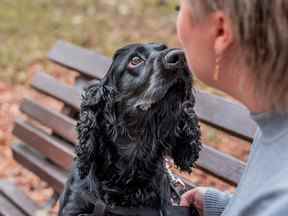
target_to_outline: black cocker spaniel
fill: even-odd
[[[79,143],[76,147],[76,155],[75,166],[67,182],[61,198],[59,215],[69,216],[84,215],[93,215],[97,216],[110,215],[167,215],[170,204],[171,192],[169,178],[165,165],[165,156],[171,157],[178,168],[183,171],[191,172],[194,163],[198,158],[201,146],[198,119],[194,111],[194,99],[192,85],[192,78],[186,63],[183,51],[179,49],[169,49],[163,44],[150,43],[129,45],[117,51],[114,57],[113,62],[107,74],[103,80],[91,84],[83,93],[80,115],[77,127],[79,135]],[[139,214],[136,209],[142,209]]]

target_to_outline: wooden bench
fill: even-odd
[[[28,98],[25,99],[21,105],[21,111],[33,120],[33,124],[29,121],[20,118],[16,120],[13,133],[22,143],[12,145],[13,156],[18,163],[34,173],[51,186],[57,194],[61,194],[69,170],[73,161],[74,151],[73,147],[77,141],[77,135],[75,129],[75,125],[80,103],[80,92],[87,81],[94,79],[102,79],[111,63],[111,59],[93,51],[81,48],[63,41],[58,41],[49,54],[49,59],[55,63],[67,68],[77,71],[79,74],[73,86],[65,84],[54,78],[43,71],[36,73],[30,86],[41,93],[49,96],[63,102],[64,106],[60,112],[42,105],[38,102]],[[197,98],[197,105],[196,110],[202,122],[216,128],[224,131],[235,137],[246,140],[251,141],[255,131],[255,124],[249,117],[249,112],[243,107],[238,104],[230,102],[218,96],[199,91],[196,96]],[[232,185],[237,185],[244,167],[245,163],[236,158],[221,152],[205,144],[204,144],[196,169],[200,169]],[[187,185],[193,186],[193,183],[183,178]],[[42,126],[50,128],[51,132],[44,130]],[[66,76],[70,76],[69,71]]]

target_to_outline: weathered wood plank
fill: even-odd
[[[35,215],[35,212],[40,209],[40,206],[39,206],[28,197],[13,184],[6,181],[0,181],[0,194],[8,200],[12,205],[17,206],[18,209],[26,215]],[[1,207],[1,203],[0,205]]]
[[[43,93],[52,97],[54,97],[62,101],[66,104],[74,108],[75,109],[79,110],[80,104],[80,91],[76,89],[75,88],[64,84],[48,74],[44,72],[40,72],[36,73],[32,81],[32,87],[37,90]]]
[[[26,215],[18,209],[4,197],[0,195],[0,216],[28,216]]]
[[[50,162],[46,160],[41,156],[23,144],[16,144],[12,146],[12,150],[13,156],[14,157],[16,161],[29,170],[39,176],[42,180],[46,182],[59,193],[63,192],[65,182],[66,182],[68,175],[68,173],[61,169],[60,169]],[[185,184],[186,184],[187,188],[191,188],[195,187],[195,184],[179,175],[175,174],[177,176],[182,179]]]
[[[67,172],[57,166],[44,158],[36,152],[32,150],[25,145],[21,144],[16,144],[11,146],[12,149],[13,157],[17,162],[29,170],[34,173],[49,184],[54,190],[60,194],[63,191],[64,185],[67,179]]]
[[[223,153],[214,149],[209,146],[205,145],[203,145],[203,149],[200,153],[200,157],[196,164],[200,169],[227,182],[234,185],[237,185],[240,179],[244,169],[245,165],[245,163],[229,155]]]
[[[234,103],[226,100],[218,96],[208,94],[202,91],[197,91],[196,95],[196,111],[199,116],[200,120],[215,127],[216,127],[241,138],[244,138],[251,141],[253,137],[256,130],[256,125],[253,121],[249,116],[248,110],[239,104]],[[37,89],[46,94],[56,98],[71,106],[75,109],[79,111],[80,103],[80,90],[78,89],[67,86],[61,83],[51,76],[47,74],[43,73],[37,73],[33,82],[33,87]]]
[[[229,102],[223,98],[200,91],[196,92],[196,110],[201,121],[239,137],[251,141],[253,137],[256,127],[254,123],[249,116],[249,112],[242,106],[236,103]],[[86,76],[85,82],[92,78],[102,78],[108,69],[111,62],[108,58],[104,57],[97,53],[63,42],[58,42],[49,55],[50,59],[60,64],[69,68],[74,69]],[[62,168],[69,169],[71,165],[73,154],[72,147],[64,141],[42,131],[22,121],[17,120],[16,126],[14,132],[26,142]],[[197,167],[234,185],[238,182],[242,173],[245,164],[241,161],[235,158],[220,152],[204,144],[199,160],[197,163]],[[36,103],[31,100],[26,99],[21,107],[22,111],[33,119],[52,129],[54,133],[75,144],[77,141],[77,135],[74,129],[75,125],[75,120],[59,112],[51,110]],[[45,94],[64,102],[66,106],[70,106],[77,111],[79,111],[80,103],[80,94],[81,88],[68,86],[58,81],[51,76],[42,72],[38,72],[35,76],[32,83],[32,87]],[[30,163],[38,161],[34,158],[33,162],[29,155],[24,157],[23,153],[27,150],[15,151],[15,155],[35,170],[40,169],[38,165]],[[85,86],[84,82],[78,86]],[[58,180],[58,188],[61,187]]]
[[[96,78],[100,79],[104,77],[109,68],[111,63],[110,59],[100,54],[95,51],[91,51],[77,46],[73,44],[59,40],[55,45],[48,55],[49,59],[63,66],[77,71],[84,75],[92,78]]]
[[[204,122],[220,129],[223,129],[232,134],[236,136],[240,136],[240,138],[244,138],[251,141],[256,131],[256,125],[250,117],[249,111],[243,106],[237,103],[230,102],[223,98],[215,95],[212,95],[203,91],[196,91],[196,110],[198,115],[200,119]]]
[[[205,121],[207,123],[231,133],[242,138],[250,140],[253,138],[256,128],[255,123],[250,119],[249,112],[242,106],[238,104],[230,102],[221,97],[205,93],[200,91],[196,96],[197,102],[197,111],[201,120]],[[100,77],[101,79],[107,71],[108,65],[111,65],[111,60],[94,51],[78,47],[70,43],[59,41],[52,50],[49,56],[52,60],[57,61],[57,59],[62,59],[58,61],[70,68],[86,73],[87,69],[86,67],[89,67],[91,72],[90,73],[91,77],[95,78],[99,78],[99,75],[95,75],[92,71],[96,68],[100,70],[102,75]],[[88,60],[87,56],[94,56],[92,60]],[[102,63],[106,61],[106,65],[104,68]],[[103,57],[105,59],[103,62]]]
[[[70,169],[74,154],[71,149],[68,150],[64,147],[65,145],[63,141],[64,146],[60,144],[54,140],[54,138],[50,137],[35,129],[31,128],[22,122],[17,121],[16,126],[16,135],[22,140],[26,143],[32,146],[65,169]],[[228,155],[222,153],[206,145],[203,145],[203,148],[200,154],[200,158],[197,162],[197,167],[232,184],[237,184],[241,176],[244,166],[245,166],[243,162],[232,157]],[[42,143],[41,147],[36,145]],[[32,139],[28,138],[30,137],[35,137]],[[41,138],[43,140],[40,142]]]
[[[38,121],[45,126],[52,129],[54,133],[66,139],[71,142],[76,143],[77,141],[77,134],[75,128],[76,124],[75,120],[67,116],[62,113],[56,111],[43,106],[30,99],[26,98],[25,98],[20,108],[21,111],[33,119]]]
[[[70,145],[64,141],[56,138],[33,126],[27,123],[21,119],[17,119],[15,125],[13,133],[21,140],[25,143],[36,149],[48,158],[58,165],[65,169],[69,170],[72,164],[74,151],[72,145]]]
[[[204,145],[203,151],[201,152],[201,156],[198,162],[198,166],[208,172],[220,178],[224,178],[233,184],[237,183],[241,177],[242,171],[245,165],[241,161],[215,150],[208,146]],[[60,113],[54,112],[38,105],[34,102],[27,100],[25,100],[23,104],[25,112],[26,114],[28,109],[30,114],[37,120],[41,120],[39,121],[53,130],[57,131],[58,134],[63,137],[69,137],[69,141],[73,143],[77,143],[77,135],[74,129],[75,125],[75,121],[74,121]],[[57,129],[61,124],[65,124],[65,129]],[[51,122],[45,118],[40,116],[48,116],[51,118]],[[65,161],[65,167],[70,166]],[[63,151],[60,149],[54,151],[58,152]],[[71,152],[67,155],[73,155]],[[62,159],[62,156],[58,157]],[[219,175],[216,174],[219,172]]]
[[[221,153],[208,146],[204,146],[204,148],[198,163],[199,168],[204,169],[205,171],[213,174],[220,178],[223,178],[223,176],[229,176],[229,179],[225,178],[225,182],[227,180],[233,184],[236,184],[239,180],[241,176],[244,167],[244,163],[234,158]],[[27,115],[27,110],[30,115],[41,123],[55,131],[61,136],[65,137],[69,137],[69,141],[75,144],[77,141],[77,137],[75,129],[74,131],[75,122],[68,117],[60,113],[54,112],[43,107],[34,102],[27,99],[23,102],[24,111]],[[44,116],[49,116],[50,120],[43,117]],[[218,171],[221,175],[217,176]],[[64,129],[61,125],[65,125]],[[64,165],[69,167],[69,164]],[[58,129],[60,125],[61,129]],[[73,155],[71,152],[69,155]],[[63,158],[60,155],[59,158]]]

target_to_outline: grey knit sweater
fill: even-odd
[[[204,196],[204,216],[288,216],[288,114],[263,113],[257,114],[253,113],[251,116],[259,126],[253,142],[248,162],[236,191],[234,195],[221,192],[212,188],[208,189]]]

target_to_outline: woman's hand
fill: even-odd
[[[200,215],[203,215],[204,203],[204,195],[208,188],[206,187],[197,187],[193,189],[189,191],[188,191],[181,196],[180,206],[189,207],[190,205],[194,205],[197,209],[199,211]]]

